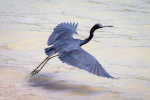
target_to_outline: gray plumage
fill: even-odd
[[[59,25],[55,27],[53,32],[49,38],[47,44],[47,45],[51,45],[57,40],[61,38],[67,39],[72,38],[73,33],[74,34],[78,34],[76,33],[77,25],[79,24],[71,23],[60,23],[62,24],[57,24]]]
[[[45,53],[49,56],[50,56],[56,53],[60,53],[59,54],[58,58],[63,62],[78,68],[81,69],[85,70],[89,72],[98,76],[100,76],[110,78],[114,78],[106,72],[106,71],[96,59],[91,55],[82,49],[81,46],[87,43],[93,38],[93,34],[96,29],[106,27],[113,27],[111,26],[103,26],[100,24],[95,24],[92,28],[90,32],[90,36],[87,39],[83,40],[75,39],[71,36],[74,34],[77,34],[76,29],[78,24],[74,23],[60,23],[62,24],[58,24],[52,33],[48,40],[48,45],[52,45],[52,46],[45,49]]]

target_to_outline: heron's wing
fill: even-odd
[[[100,76],[110,78],[114,78],[106,72],[106,71],[96,59],[91,55],[85,51],[81,48],[77,48],[79,49],[74,49],[67,52],[64,51],[63,53],[59,54],[59,59],[64,62],[68,64],[79,68],[87,71],[98,76]]]
[[[68,38],[72,38],[72,35],[78,33],[76,31],[78,23],[61,23],[57,25],[54,29],[54,30],[48,40],[47,45],[51,45],[57,40],[64,37],[65,39]]]

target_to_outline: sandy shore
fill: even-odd
[[[0,67],[0,100],[86,100],[84,99],[89,100],[121,100],[119,99],[126,100],[148,100],[148,97],[136,96],[133,91],[131,94],[131,90],[133,90],[132,88],[128,89],[129,93],[123,93],[116,86],[115,88],[100,86],[96,87],[80,84],[71,83],[66,81],[60,80],[59,81],[54,79],[54,78],[46,76],[38,75],[34,77],[30,78],[27,77],[28,73],[24,70],[24,72],[20,70],[15,68],[5,67]],[[88,77],[90,78],[93,77],[89,75]],[[112,80],[112,84],[114,84],[113,82]],[[109,83],[108,80],[107,83]],[[129,95],[132,94],[134,95]]]
[[[71,100],[81,100],[85,99],[89,100],[93,99],[95,100],[99,100],[99,96],[102,99],[106,99],[113,100],[118,98],[119,94],[114,92],[114,93],[111,92],[106,90],[106,88],[102,87],[100,88],[84,85],[70,83],[63,81],[58,81],[54,79],[44,76],[37,76],[30,78],[28,78],[26,73],[21,71],[21,70],[15,68],[5,67],[0,67],[0,100],[67,100],[73,99]],[[99,94],[100,95],[95,95],[95,94]]]
[[[50,98],[48,99],[43,97],[43,94],[36,92],[40,90],[39,88],[35,88],[27,87],[27,85],[23,77],[25,77],[25,74],[24,73],[20,73],[18,70],[14,70],[11,68],[7,67],[3,68],[5,67],[0,67],[0,100],[51,100]]]

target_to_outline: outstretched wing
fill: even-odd
[[[85,51],[81,48],[77,48],[79,49],[74,49],[67,52],[64,51],[63,53],[59,54],[59,59],[64,62],[68,64],[79,68],[87,71],[98,76],[106,77],[109,78],[113,78],[112,76],[108,74],[98,61],[91,55]]]
[[[51,45],[57,40],[61,38],[66,38],[64,39],[68,38],[72,38],[72,35],[78,33],[76,31],[78,23],[61,23],[57,25],[54,29],[54,30],[48,40],[47,45]]]

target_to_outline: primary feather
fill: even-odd
[[[102,64],[99,64],[97,60],[91,55],[85,51],[81,48],[76,48],[78,49],[74,49],[67,52],[65,51],[60,54],[59,55],[59,59],[65,63],[67,63],[68,64],[76,67],[87,71],[98,76],[100,76],[110,78],[114,78],[110,75],[109,75],[101,65]]]
[[[74,34],[77,34],[76,30],[77,28],[78,23],[61,23],[57,25],[54,29],[54,30],[48,40],[47,45],[51,45],[57,40],[60,38],[72,38],[73,33]]]

